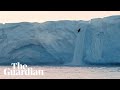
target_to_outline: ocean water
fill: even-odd
[[[120,79],[120,67],[67,67],[61,66],[63,67],[57,66],[59,67],[55,66],[33,66],[30,68],[33,68],[35,70],[44,70],[44,75],[4,75],[4,69],[7,68],[9,68],[7,67],[9,66],[0,66],[0,79]],[[11,68],[13,67],[9,67],[10,68]]]

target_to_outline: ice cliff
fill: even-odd
[[[84,65],[88,65],[93,64],[91,65],[100,64],[119,64],[120,62],[120,39],[119,41],[120,35],[120,16],[109,16],[111,17],[99,18],[93,19],[89,21],[81,21],[83,20],[77,21],[71,21],[67,20],[59,21],[49,21],[42,23],[32,23],[26,22],[16,23],[12,23],[0,24],[0,64],[2,65],[9,64],[12,62],[19,62],[28,64],[33,65]],[[80,28],[81,28],[81,32],[76,31]]]

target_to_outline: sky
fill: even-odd
[[[40,22],[51,21],[66,20],[85,20],[85,21],[89,20],[93,18],[101,18],[114,15],[120,15],[120,11],[0,11],[0,23],[7,23],[22,22]]]

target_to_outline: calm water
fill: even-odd
[[[22,76],[18,75],[12,76],[4,75],[4,72],[3,72],[6,67],[7,69],[7,66],[1,66],[0,69],[0,79],[107,79],[111,78],[113,79],[115,78],[120,79],[120,67],[59,67],[45,66],[41,67],[41,66],[32,67],[33,69],[38,70],[40,69],[41,71],[41,69],[44,70],[44,74],[43,76],[41,75],[34,76],[32,75],[28,76],[24,75]],[[12,68],[11,66],[10,68]]]

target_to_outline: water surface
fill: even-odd
[[[39,70],[44,70],[44,75],[36,75],[38,76],[30,75],[29,76],[23,75],[11,75],[13,76],[8,75],[4,75],[4,69],[7,68],[8,68],[8,66],[0,66],[0,79],[113,79],[117,78],[115,79],[120,79],[120,67],[65,67],[61,66],[63,67],[57,66],[59,67],[55,66],[30,66],[34,69],[37,70],[41,69]],[[13,68],[11,67],[9,65],[9,68]]]

